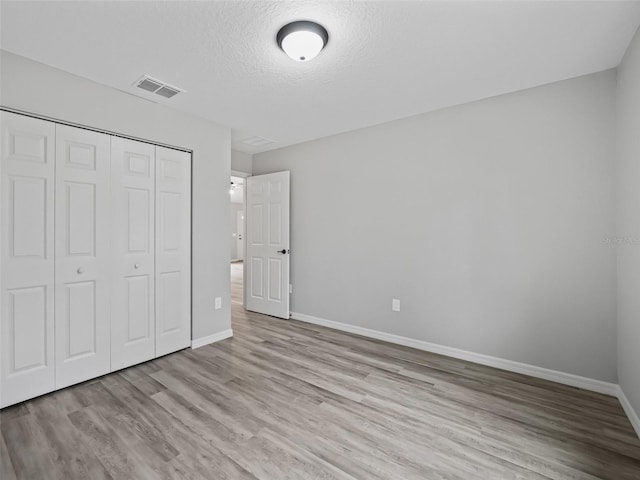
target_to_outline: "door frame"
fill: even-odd
[[[242,304],[243,308],[246,308],[246,283],[245,281],[247,273],[246,266],[246,253],[247,249],[246,242],[246,223],[247,217],[246,210],[247,200],[247,196],[246,179],[253,175],[250,173],[234,170],[232,169],[230,172],[230,176],[240,177],[245,179],[243,190],[243,203],[245,211],[244,220],[244,230],[245,234],[242,240],[244,252],[243,267],[242,300]]]

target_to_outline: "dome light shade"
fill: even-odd
[[[291,58],[299,62],[305,62],[310,60],[317,56],[326,45],[328,41],[328,33],[325,28],[316,23],[308,21],[296,21],[283,26],[279,31],[276,38],[279,47]]]

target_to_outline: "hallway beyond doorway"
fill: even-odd
[[[231,262],[230,266],[231,284],[231,302],[241,305],[243,304],[243,261],[237,261],[235,262]]]

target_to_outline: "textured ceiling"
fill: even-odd
[[[640,2],[591,1],[413,2],[293,1],[181,2],[1,2],[1,48],[110,86],[137,94],[231,127],[233,147],[250,154],[483,98],[611,68],[617,66],[640,21]],[[327,48],[309,64],[291,61],[275,44],[276,31],[287,22],[308,18],[324,25],[331,36]],[[170,100],[147,94],[131,86],[144,73],[188,91]],[[258,135],[276,141],[263,147],[249,147],[239,140]]]

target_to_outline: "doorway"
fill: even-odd
[[[243,290],[244,250],[245,214],[245,178],[233,174],[230,178],[230,223],[231,231],[230,248],[231,270],[231,292],[232,302],[242,304],[243,302]]]
[[[230,189],[231,253],[231,292],[232,302],[255,312],[286,319],[290,317],[290,296],[292,289],[290,282],[290,208],[290,171],[284,171],[253,176],[232,172]]]

